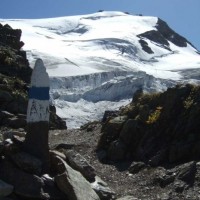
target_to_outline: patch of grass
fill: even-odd
[[[145,122],[148,124],[153,124],[157,122],[159,120],[162,109],[162,107],[160,106],[158,107],[157,107],[155,111],[149,115],[148,120]]]
[[[183,103],[185,109],[187,109],[191,108],[192,104],[193,106],[194,101],[190,95]]]

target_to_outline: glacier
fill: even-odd
[[[58,115],[66,120],[68,128],[77,128],[87,122],[101,119],[105,110],[114,110],[129,103],[134,93],[138,89],[142,89],[147,92],[163,91],[172,86],[178,83],[199,83],[200,71],[200,55],[198,51],[192,44],[169,28],[166,24],[157,17],[133,15],[121,12],[111,11],[106,11],[85,15],[70,16],[44,19],[0,19],[0,23],[4,24],[8,24],[14,28],[18,28],[22,29],[22,40],[25,44],[23,48],[27,53],[27,57],[31,66],[33,66],[37,57],[43,60],[50,78],[50,88],[51,102],[56,105]]]

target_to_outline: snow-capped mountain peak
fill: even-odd
[[[79,126],[85,122],[102,117],[103,112],[107,109],[114,109],[127,103],[137,89],[142,88],[147,91],[163,90],[179,81],[183,81],[191,79],[198,78],[197,73],[200,67],[200,55],[191,43],[174,31],[163,21],[156,17],[132,15],[121,12],[104,12],[106,11],[92,14],[44,19],[0,19],[0,23],[5,24],[7,23],[13,27],[22,29],[22,40],[25,44],[24,49],[27,53],[30,64],[33,66],[36,58],[42,58],[49,74],[51,78],[51,96],[57,107],[58,114],[65,118],[69,127],[75,127]]]

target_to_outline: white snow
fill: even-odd
[[[107,109],[111,110],[127,103],[131,97],[130,94],[140,87],[144,88],[148,91],[160,90],[164,90],[175,81],[181,81],[183,78],[180,73],[181,70],[188,69],[200,68],[200,56],[190,44],[183,48],[177,46],[170,42],[170,51],[149,40],[144,38],[154,53],[150,54],[146,53],[142,48],[137,35],[152,30],[156,30],[157,17],[140,16],[128,15],[122,12],[101,12],[93,14],[43,19],[0,19],[0,23],[4,24],[8,23],[11,27],[22,29],[22,36],[21,40],[25,42],[23,49],[27,51],[28,60],[33,68],[36,58],[42,58],[47,69],[50,78],[52,100],[56,105],[58,114],[65,119],[69,128],[77,127],[89,120],[101,118],[104,111]],[[140,75],[135,75],[137,71]],[[106,77],[104,80],[102,76]]]

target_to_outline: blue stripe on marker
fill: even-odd
[[[50,96],[49,98],[49,87],[31,87],[29,90],[29,99],[45,100],[49,100]]]

